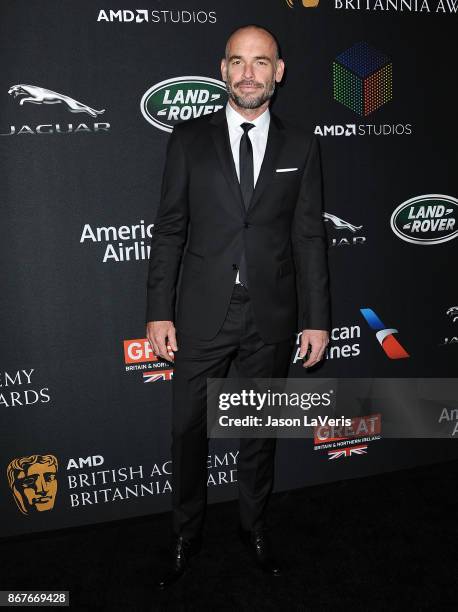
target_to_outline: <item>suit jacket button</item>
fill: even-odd
[[[249,223],[247,222],[245,222],[244,225],[245,228],[248,228],[249,227]]]

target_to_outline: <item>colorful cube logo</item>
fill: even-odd
[[[392,62],[382,53],[365,42],[359,42],[338,55],[333,64],[333,89],[334,99],[346,106],[356,113],[362,116],[367,116],[388,102],[392,99]]]

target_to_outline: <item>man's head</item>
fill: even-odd
[[[14,459],[8,466],[7,472],[8,481],[18,507],[23,514],[27,515],[33,512],[41,512],[53,509],[57,491],[57,473],[58,465],[57,458],[53,455],[32,455]]]
[[[246,109],[255,109],[260,107],[272,97],[275,90],[275,83],[281,81],[285,68],[283,60],[279,58],[279,51],[278,44],[275,38],[268,30],[256,25],[248,25],[237,29],[230,36],[226,45],[225,56],[221,62],[221,72],[230,98],[236,106]]]

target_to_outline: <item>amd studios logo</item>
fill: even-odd
[[[391,101],[393,97],[393,68],[392,61],[383,53],[365,42],[358,42],[338,55],[333,62],[332,71],[333,95],[334,100],[361,117],[365,117],[373,113]],[[369,136],[410,135],[412,131],[412,124],[397,124],[350,123],[346,124],[316,125],[315,134],[321,136]]]
[[[118,23],[141,24],[145,23],[158,24],[213,24],[217,22],[217,18],[216,11],[194,10],[163,10],[133,9],[102,9],[98,11],[97,22],[108,23]]]
[[[213,78],[197,76],[183,76],[164,80],[154,85],[145,92],[141,100],[140,107],[142,114],[147,121],[157,128],[170,133],[175,125],[179,122],[209,114],[221,109],[226,104],[227,98],[226,86],[224,82]]]

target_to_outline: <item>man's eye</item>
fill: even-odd
[[[36,479],[36,477],[30,476],[29,477],[23,478],[21,482],[21,485],[25,488],[33,487],[35,483]]]
[[[266,62],[261,60],[259,60],[258,63],[262,65],[266,65]]]

